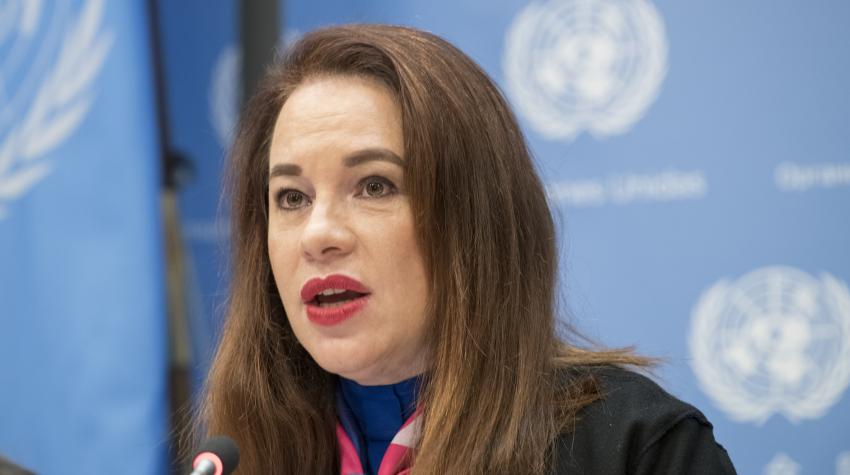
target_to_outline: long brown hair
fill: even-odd
[[[349,25],[315,31],[303,37],[267,76],[243,114],[232,153],[229,188],[232,205],[232,280],[226,324],[207,384],[199,422],[206,433],[231,435],[242,450],[241,473],[333,474],[339,471],[335,436],[334,379],[314,362],[293,335],[273,279],[267,249],[267,185],[269,142],[278,113],[293,90],[310,77],[333,75],[369,77],[387,86],[401,107],[406,162],[405,182],[429,279],[429,372],[418,404],[423,410],[423,426],[413,472],[417,474],[503,473],[542,473],[549,462],[550,447],[557,434],[569,428],[579,409],[599,396],[591,378],[566,377],[566,369],[606,363],[641,364],[644,360],[621,351],[587,351],[561,342],[556,335],[555,303],[557,259],[554,226],[544,191],[517,123],[499,90],[474,62],[447,42],[431,34],[409,28],[379,25]]]

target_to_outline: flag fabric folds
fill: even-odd
[[[44,0],[40,2],[11,2],[0,25],[0,231],[0,455],[39,473],[91,474],[96,473],[156,474],[168,471],[167,328],[163,297],[163,264],[159,210],[160,164],[147,12],[142,0],[126,2]]]

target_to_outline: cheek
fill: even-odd
[[[406,220],[384,228],[387,231],[379,241],[375,258],[379,263],[386,283],[391,290],[390,295],[395,304],[401,307],[408,314],[403,318],[410,320],[423,318],[424,310],[428,289],[424,261],[413,228],[412,220]]]
[[[267,242],[269,258],[275,281],[279,292],[284,300],[284,304],[291,303],[293,296],[297,297],[298,292],[295,283],[289,281],[294,274],[294,270],[297,265],[298,253],[296,244],[293,240],[295,237],[290,233],[285,233],[277,231],[270,231]]]

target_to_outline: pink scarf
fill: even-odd
[[[416,410],[402,426],[398,433],[394,436],[383,457],[377,475],[406,475],[410,474],[413,457],[413,450],[418,439],[421,424],[420,411]],[[340,452],[341,470],[341,475],[364,475],[364,470],[354,445],[342,426],[337,422],[336,433]]]

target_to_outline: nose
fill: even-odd
[[[354,235],[348,224],[343,206],[330,201],[320,203],[318,199],[311,207],[311,211],[303,231],[301,241],[302,254],[309,260],[316,261],[327,261],[347,255],[353,250],[355,239]]]

